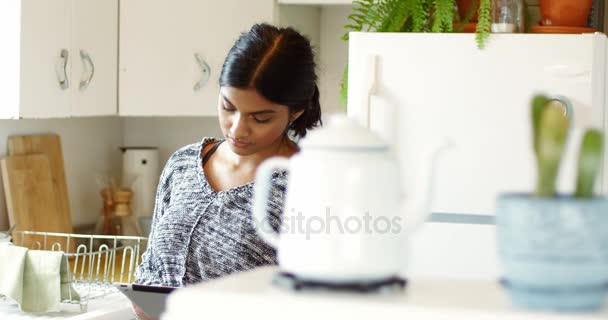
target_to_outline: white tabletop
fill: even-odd
[[[6,302],[0,302],[0,319],[5,320],[55,319],[86,320],[131,320],[136,318],[131,310],[130,302],[122,293],[116,292],[100,298],[89,301],[88,307],[86,312],[80,312],[79,305],[62,304],[62,311],[57,313],[49,313],[39,314],[25,313],[21,312],[16,304],[10,304]]]
[[[524,318],[549,320],[558,319],[608,319],[608,308],[596,313],[581,313],[563,314],[525,311],[512,307],[505,292],[496,281],[437,278],[417,278],[409,279],[407,288],[403,293],[381,294],[370,294],[315,292],[294,292],[273,286],[270,279],[277,270],[277,267],[264,267],[255,270],[241,273],[224,278],[177,290],[169,297],[167,309],[161,320],[185,319],[188,315],[196,314],[203,318],[213,319],[217,317],[227,318],[294,319],[322,319],[326,318],[371,319],[379,317],[392,317],[396,319],[518,319]]]

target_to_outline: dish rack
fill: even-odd
[[[114,283],[134,281],[134,273],[141,260],[142,255],[146,248],[148,238],[136,236],[120,236],[75,234],[27,231],[14,231],[12,234],[13,244],[36,250],[64,251],[64,257],[67,261],[69,286],[68,298],[61,303],[78,304],[82,312],[86,312],[89,301],[102,298],[111,293],[119,292],[113,285]],[[81,299],[75,299],[73,287],[77,292]]]

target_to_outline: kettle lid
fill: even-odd
[[[311,147],[316,148],[353,148],[360,149],[364,148],[381,149],[385,149],[390,146],[376,134],[365,128],[359,124],[353,119],[341,114],[337,114],[330,116],[328,125],[311,131],[300,143],[302,148],[307,148]]]

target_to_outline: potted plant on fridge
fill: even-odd
[[[459,31],[460,27],[454,28],[454,22],[461,19],[455,18],[455,5],[457,0],[353,0],[353,13],[348,16],[349,23],[344,27],[349,31],[392,32],[448,32]],[[476,10],[477,16],[476,39],[479,47],[483,48],[491,28],[491,0],[468,0],[472,4],[464,15],[464,19],[459,26],[463,26],[473,17]],[[348,65],[344,71],[341,89],[341,104],[346,107],[348,69]],[[341,39],[348,41],[348,31]]]
[[[491,0],[455,0],[459,14],[455,17],[458,22],[455,22],[454,32],[459,32],[469,28],[474,29],[476,34],[476,40],[479,48],[483,48],[491,30],[491,15],[492,5]]]
[[[502,281],[515,305],[531,308],[565,310],[598,309],[605,300],[608,281],[608,197],[594,196],[593,192],[603,159],[603,133],[591,128],[584,133],[578,157],[578,174],[575,193],[571,195],[556,193],[556,183],[564,150],[569,134],[572,110],[570,103],[564,97],[552,98],[537,95],[532,103],[533,143],[538,171],[537,185],[534,194],[506,194],[499,196],[497,202],[496,219],[499,255],[504,269],[504,277]]]

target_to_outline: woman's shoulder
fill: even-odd
[[[169,162],[179,161],[183,159],[187,159],[198,158],[202,149],[210,143],[217,141],[217,139],[212,137],[205,137],[200,141],[186,145],[176,150],[170,157]]]
[[[166,164],[165,167],[178,167],[191,166],[193,163],[198,166],[198,161],[200,157],[200,154],[203,148],[210,143],[218,140],[212,137],[205,137],[200,141],[186,145],[178,149],[171,155]]]

